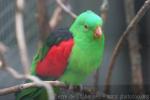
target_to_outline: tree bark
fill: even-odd
[[[142,67],[141,64],[142,61],[140,51],[140,45],[138,35],[138,26],[137,24],[131,32],[133,34],[129,34],[127,37],[129,48],[129,52],[131,64],[132,76],[132,84],[133,92],[138,95],[141,94],[143,94],[143,81],[141,67]],[[125,1],[125,5],[126,19],[126,23],[129,24],[131,20],[132,20],[135,15],[134,6],[134,0],[123,0]]]

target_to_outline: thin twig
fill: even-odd
[[[28,55],[26,43],[24,36],[25,38],[24,34],[23,21],[23,16],[22,12],[23,14],[24,4],[24,0],[17,0],[16,3],[16,17],[15,15],[16,19],[16,35],[17,41],[19,48],[19,52],[21,57],[21,61],[23,66],[24,72],[25,74],[29,74],[29,64]]]
[[[145,14],[148,10],[150,6],[150,0],[147,0],[138,12],[131,22],[126,29],[123,34],[120,38],[116,46],[113,51],[111,59],[109,64],[109,68],[107,76],[105,82],[105,87],[104,91],[107,95],[110,91],[110,82],[112,74],[112,73],[116,59],[123,45],[124,41],[127,36],[131,31],[137,24],[140,20]]]
[[[56,0],[57,4],[67,13],[74,19],[78,16],[70,10],[72,9],[70,9],[64,5],[61,1],[62,0]]]
[[[61,21],[62,17],[62,9],[59,7],[57,7],[54,12],[52,16],[50,21],[49,22],[49,26],[51,30],[54,30],[60,21]]]
[[[54,30],[58,24],[59,24],[62,19],[62,10],[63,10],[60,6],[56,5],[58,6],[56,7],[52,16],[49,22],[49,26],[51,30]],[[64,0],[61,2],[66,2],[68,0]]]

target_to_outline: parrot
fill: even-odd
[[[69,28],[63,29],[64,28],[57,29],[49,34],[48,38],[45,41],[43,45],[37,52],[34,58],[33,59],[31,69],[31,74],[36,76],[43,80],[51,80],[53,81],[58,80],[67,84],[74,85],[79,85],[93,72],[97,69],[98,69],[100,65],[102,62],[104,51],[104,44],[105,38],[104,34],[102,30],[103,23],[103,19],[98,15],[92,11],[91,10],[87,10],[77,16],[77,17]],[[16,100],[48,100],[47,94],[45,88],[34,87],[32,88],[28,88],[21,91],[16,94]]]

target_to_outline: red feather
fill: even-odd
[[[72,48],[74,43],[72,37],[71,39],[60,42],[59,45],[56,45],[52,46],[43,60],[38,62],[36,69],[37,74],[41,76],[47,76],[56,77],[54,78],[60,77],[63,73],[67,66],[68,61],[70,54],[72,50]]]

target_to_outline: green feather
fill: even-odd
[[[32,63],[31,67],[32,65],[31,69],[31,73],[32,75],[36,75],[35,69],[38,62],[38,61],[42,60],[45,56],[49,48],[48,46],[44,45],[43,47],[38,50],[34,58],[33,59]]]
[[[23,90],[23,91],[16,93],[16,100],[48,100],[46,90],[44,88],[40,88],[35,87],[31,88],[28,88]]]

